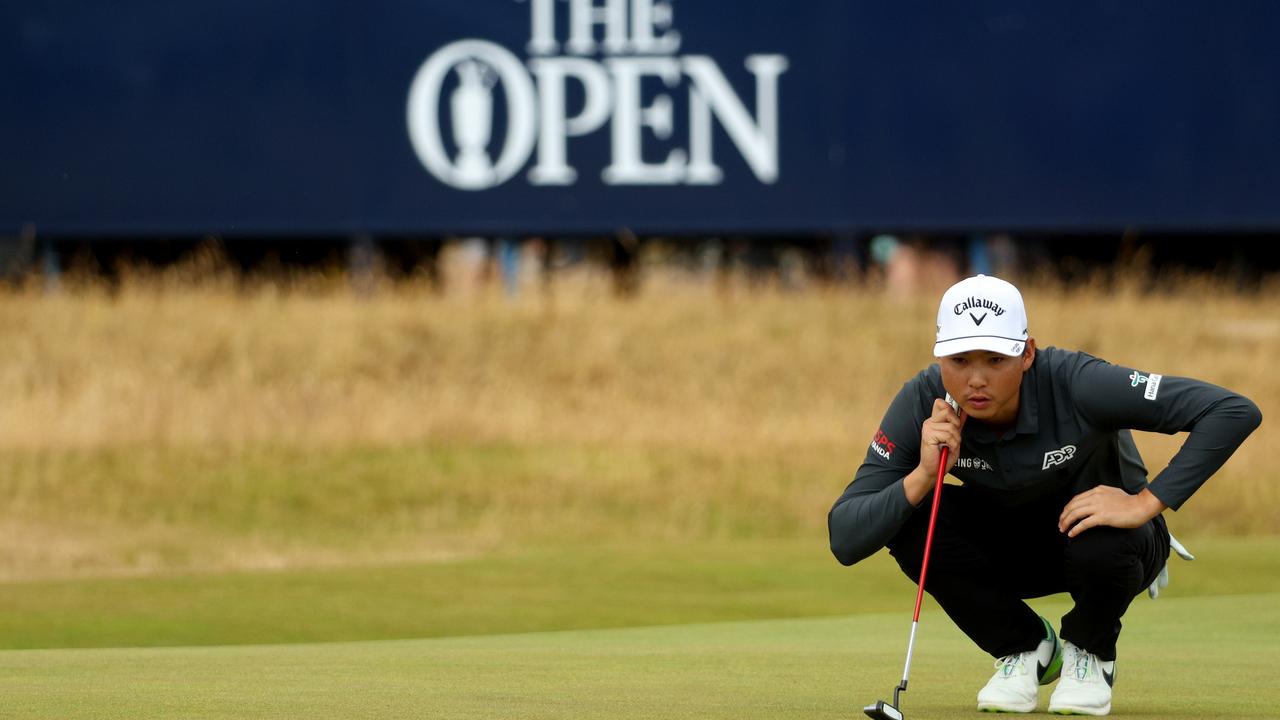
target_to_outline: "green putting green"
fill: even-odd
[[[777,620],[372,642],[185,648],[0,651],[0,686],[8,718],[116,717],[129,718],[389,718],[635,720],[670,718],[713,720],[857,718],[862,704],[888,696],[899,678],[909,616],[907,612],[877,612],[834,618]],[[1279,593],[1140,600],[1131,611],[1122,640],[1113,715],[1130,719],[1207,718],[1275,718],[1280,716],[1280,650],[1274,638],[1280,637]],[[974,718],[973,695],[990,674],[990,662],[936,611],[923,617],[911,687],[901,704],[908,718]],[[1052,618],[1066,608],[1060,601],[1036,606]]]

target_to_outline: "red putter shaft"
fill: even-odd
[[[929,561],[942,488],[945,476],[949,451],[949,447],[945,446],[940,450],[940,459],[938,473],[932,502],[930,518],[926,536],[926,542],[923,555],[922,564],[913,617],[913,622],[918,622],[925,586]]]
[[[939,507],[941,493],[947,469],[949,446],[943,446],[940,452],[940,458],[926,537],[926,542],[923,554],[921,571],[918,586],[913,617],[913,623],[918,621],[921,608],[934,533]],[[960,424],[962,429],[967,417],[948,392],[945,400],[959,412]]]

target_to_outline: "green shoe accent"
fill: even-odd
[[[1042,615],[1040,618],[1045,627],[1047,640],[1051,640],[1053,644],[1053,656],[1048,666],[1039,673],[1039,685],[1046,685],[1055,681],[1060,677],[1063,662],[1062,651],[1062,646],[1051,625]]]

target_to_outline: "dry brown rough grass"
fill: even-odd
[[[905,379],[928,363],[936,297],[901,298],[876,290],[736,293],[727,299],[708,286],[662,277],[651,279],[639,299],[617,301],[602,284],[568,282],[554,294],[508,302],[491,294],[436,296],[414,286],[391,287],[369,298],[354,298],[337,283],[290,291],[265,282],[246,289],[225,280],[187,286],[163,279],[130,279],[116,293],[85,287],[50,296],[23,290],[0,297],[0,453],[50,464],[63,455],[138,448],[140,461],[158,450],[215,449],[221,463],[275,446],[305,453],[425,446],[601,449],[624,458],[648,458],[626,483],[670,489],[673,482],[705,510],[732,489],[713,464],[660,467],[653,457],[732,458],[734,463],[803,469],[823,475],[782,481],[787,472],[761,472],[745,478],[747,494],[795,515],[804,532],[821,533],[824,509],[847,481],[891,396]],[[1280,532],[1275,512],[1280,490],[1265,451],[1277,441],[1273,412],[1280,406],[1280,376],[1271,365],[1280,354],[1280,295],[1273,286],[1256,295],[1235,295],[1211,284],[1188,281],[1175,293],[1145,294],[1124,283],[1105,291],[1096,286],[1071,291],[1025,284],[1034,334],[1041,344],[1075,348],[1150,371],[1197,377],[1240,390],[1273,416],[1175,520],[1175,527],[1218,532]],[[12,538],[39,538],[40,554],[9,563],[17,576],[87,543],[133,531],[130,567],[166,566],[163,546],[188,530],[180,521],[157,527],[122,514],[87,535],[66,531],[40,507],[114,506],[150,500],[137,488],[96,487],[86,495],[57,497],[67,483],[46,467],[23,482],[0,482],[0,531]],[[678,511],[653,492],[629,486],[614,496],[619,502],[650,503],[656,535],[680,536]],[[538,507],[535,494],[480,505],[513,518],[525,501],[530,525],[566,523],[556,507]],[[1177,439],[1143,434],[1139,439],[1151,467],[1158,468],[1176,450]],[[295,557],[323,559],[342,552],[318,542]],[[360,552],[395,556],[409,546],[390,540]],[[209,561],[180,551],[171,564]],[[421,524],[407,523],[404,537],[423,534]],[[409,554],[429,555],[431,550],[414,543]],[[587,472],[553,479],[570,485]],[[235,552],[252,554],[256,545],[248,541]]]

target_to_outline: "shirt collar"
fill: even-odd
[[[1019,408],[1017,421],[1015,426],[1017,434],[1034,434],[1038,432],[1038,389],[1037,376],[1038,354],[1037,359],[1023,375],[1020,386]]]

